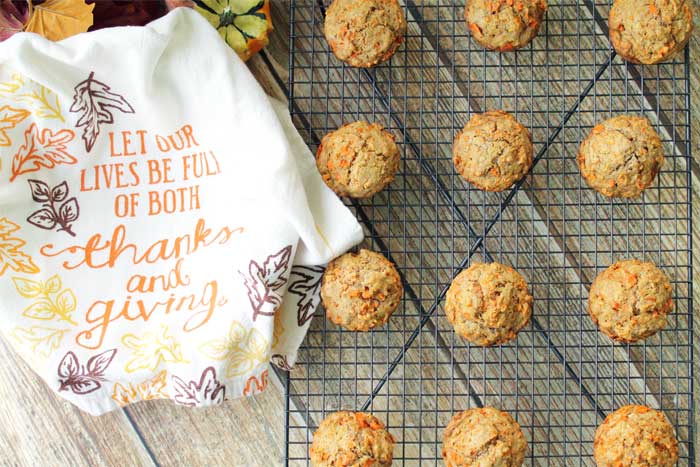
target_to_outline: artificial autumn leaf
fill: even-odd
[[[30,113],[23,109],[18,109],[7,106],[2,106],[0,109],[0,146],[10,146],[12,142],[6,131],[15,128],[17,124],[24,120]]]
[[[114,119],[109,107],[125,113],[134,113],[134,110],[124,97],[111,91],[110,87],[94,78],[94,72],[91,72],[88,78],[76,85],[72,105],[68,111],[81,114],[75,127],[84,127],[82,136],[88,153],[92,150],[100,131],[100,125],[104,123],[109,124],[113,123]]]
[[[51,169],[60,164],[65,164],[69,165],[77,163],[77,159],[67,152],[67,144],[74,139],[74,132],[65,128],[54,133],[48,128],[40,131],[35,123],[33,123],[25,132],[25,144],[21,146],[13,158],[12,163],[10,182],[14,181],[17,176],[21,174],[38,171],[42,167]]]
[[[30,274],[38,273],[39,269],[30,256],[24,253],[21,249],[27,243],[19,238],[10,236],[15,232],[21,228],[16,224],[3,217],[0,220],[0,276],[2,276],[8,268],[16,272]]]
[[[31,16],[24,29],[27,32],[33,32],[41,35],[50,40],[57,41],[79,33],[86,32],[93,23],[93,14],[94,4],[87,5],[83,0],[48,0],[45,2],[34,6]]]
[[[29,18],[29,8],[27,3],[16,3],[11,0],[0,0],[0,41],[7,39],[16,33],[21,32]]]

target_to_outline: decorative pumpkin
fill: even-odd
[[[269,40],[268,36],[273,28],[271,17],[269,0],[165,0],[169,10],[178,7],[189,7],[194,9],[207,19],[217,30],[226,43],[233,48],[242,59],[246,60],[266,46]]]

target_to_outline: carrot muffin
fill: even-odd
[[[403,10],[397,0],[334,0],[327,10],[324,28],[325,37],[331,49],[337,58],[355,67],[372,67],[389,59],[399,47],[406,33],[407,25]]]
[[[453,162],[456,169],[465,180],[482,190],[499,192],[507,189],[527,174],[533,162],[533,148],[529,131],[510,114],[502,111],[490,111],[485,113],[474,115],[460,132],[456,135],[453,145]]]
[[[454,280],[447,292],[445,307],[446,316],[457,334],[477,345],[486,346],[505,343],[515,338],[520,329],[526,325],[530,318],[533,298],[529,293],[526,280],[511,267],[495,263],[476,263],[460,273]]]
[[[393,264],[380,253],[362,249],[357,253],[346,253],[331,262],[323,275],[321,287],[321,296],[329,321],[352,331],[368,331],[387,322],[393,312],[397,309],[403,293],[403,288],[399,274]]]
[[[631,62],[642,64],[655,64],[669,59],[683,49],[688,42],[693,28],[691,1],[687,0],[615,0],[611,9],[609,19],[609,29],[611,42],[619,55]]]
[[[399,168],[400,154],[392,134],[384,130],[380,124],[359,121],[344,126],[324,136],[317,151],[316,164],[324,181],[337,195],[358,198],[368,198],[379,192],[392,182]]]
[[[547,9],[547,4],[545,0],[466,0],[465,16],[468,27],[474,39],[485,48],[500,51],[508,51],[524,47],[536,36]]]
[[[598,275],[591,286],[588,305],[589,314],[601,331],[616,341],[631,343],[649,337],[665,327],[667,323],[667,317],[674,307],[672,295],[673,291],[667,276],[652,263],[635,260],[625,260],[616,262]]]
[[[662,166],[664,159],[661,140],[647,118],[622,115],[609,119],[594,127],[589,135],[582,143],[578,157],[578,163],[582,175],[590,187],[608,197],[637,197],[651,184]]]
[[[663,413],[645,406],[635,405],[627,405],[610,414],[598,428],[594,438],[594,459],[598,467],[672,467],[678,462],[678,443],[675,437],[673,427]]]
[[[516,421],[507,413],[491,407],[484,407],[467,410],[457,414],[451,419],[444,432],[442,455],[447,467],[520,467],[523,463],[527,447],[527,443],[520,427]]]
[[[327,416],[320,424],[314,435],[309,454],[311,465],[315,467],[348,467],[352,466],[385,467],[391,466],[395,441],[391,434],[387,431],[383,423],[371,414],[360,412],[339,411]]]

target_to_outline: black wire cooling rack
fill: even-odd
[[[627,64],[610,48],[607,32],[608,1],[551,0],[545,23],[531,46],[518,52],[501,54],[485,51],[470,39],[463,18],[464,2],[403,1],[408,24],[407,39],[390,62],[371,70],[350,69],[332,56],[322,33],[326,1],[298,0],[290,5],[290,106],[296,126],[313,151],[324,134],[358,118],[380,122],[396,135],[403,155],[400,173],[388,189],[366,201],[346,201],[366,229],[365,247],[381,251],[397,265],[405,285],[404,301],[387,326],[369,333],[350,333],[328,322],[319,309],[287,381],[287,464],[306,465],[313,431],[327,414],[340,409],[371,411],[384,421],[396,439],[395,465],[441,465],[442,432],[454,412],[489,404],[510,412],[519,422],[529,443],[526,465],[592,465],[593,434],[606,415],[623,404],[640,403],[662,409],[675,427],[679,443],[680,465],[695,466],[692,426],[692,311],[690,142],[688,52],[668,64],[640,67]],[[474,260],[509,263],[526,277],[535,298],[532,320],[513,343],[493,348],[474,347],[454,334],[442,310],[446,290],[455,275]],[[675,289],[676,308],[666,329],[640,344],[617,345],[597,331],[586,311],[588,286],[597,273],[622,257],[652,260],[670,276]],[[581,141],[596,122],[620,113],[645,114],[663,138],[666,160],[656,182],[637,200],[611,200],[592,192],[581,179],[575,158]],[[485,193],[469,186],[455,173],[451,160],[452,137],[474,113],[490,109],[510,110],[532,132],[536,158],[532,172],[511,190],[501,194]]]

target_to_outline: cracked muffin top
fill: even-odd
[[[444,432],[442,455],[447,467],[520,467],[523,463],[527,447],[527,443],[520,427],[516,421],[507,413],[491,407],[484,407],[467,410],[457,414],[451,419]]]
[[[503,51],[508,51],[524,47],[536,36],[544,17],[547,7],[546,0],[467,0],[465,10],[466,21],[473,38],[484,47],[492,50]]]
[[[376,194],[392,182],[399,168],[400,154],[393,135],[386,131],[380,124],[359,121],[344,126],[324,136],[317,152],[316,165],[325,183],[338,195],[356,198],[367,198]]]
[[[663,413],[645,406],[637,405],[626,405],[610,414],[598,428],[594,438],[594,457],[597,467],[671,467],[677,464],[678,458],[678,443],[675,437],[673,427]]]
[[[615,49],[622,57],[631,62],[643,64],[653,64],[668,60],[685,47],[690,37],[693,28],[692,11],[690,0],[615,0],[611,9],[609,17],[609,28],[611,41]]]
[[[613,339],[622,342],[635,342],[655,334],[666,326],[668,314],[673,310],[673,290],[666,275],[652,263],[635,260],[623,260],[615,263],[597,276],[590,288],[588,309],[591,317],[601,331]]]
[[[578,163],[582,175],[590,187],[608,197],[637,197],[653,182],[664,161],[661,139],[647,118],[622,115],[609,119],[594,127],[581,146],[578,157]]]
[[[505,343],[515,338],[520,329],[526,325],[530,318],[533,298],[529,293],[525,279],[511,267],[495,263],[476,263],[456,276],[446,294],[445,311],[447,319],[453,326],[457,334],[477,345],[486,346]]]
[[[328,416],[322,421],[314,434],[312,444],[309,451],[309,457],[313,467],[389,467],[392,463],[395,440],[385,427],[383,423],[371,414],[360,412],[339,411]]]
[[[321,296],[329,321],[352,331],[368,331],[378,326],[386,324],[390,317],[399,305],[403,292],[403,286],[399,275],[393,264],[381,254],[363,248],[358,253],[347,253],[333,260],[328,266],[322,278]]]
[[[407,27],[406,20],[402,8],[397,0],[334,0],[327,10],[324,26],[324,34],[331,49],[336,57],[354,67],[372,67],[389,59],[395,52],[403,40]]]
[[[533,148],[529,131],[510,114],[503,111],[491,111],[474,115],[460,132],[456,135],[453,145],[453,162],[456,169],[464,179],[482,190],[499,192],[507,189],[527,174],[533,162]]]

